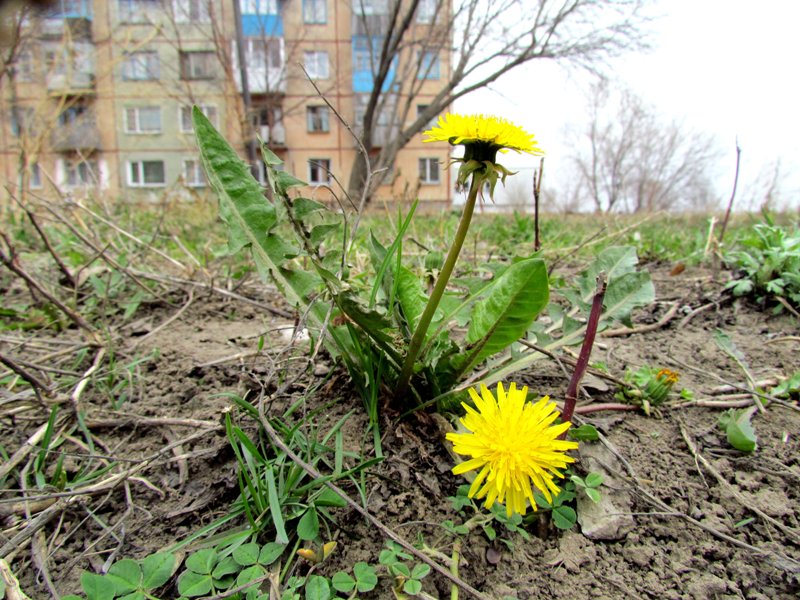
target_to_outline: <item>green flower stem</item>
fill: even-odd
[[[431,295],[411,339],[406,357],[402,367],[395,396],[399,398],[406,393],[416,359],[420,351],[430,324],[446,288],[467,235],[480,188],[483,182],[483,177],[473,172],[469,193],[454,240],[449,250]]]

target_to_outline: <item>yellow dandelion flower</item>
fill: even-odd
[[[455,453],[472,457],[453,469],[453,474],[461,474],[474,470],[478,472],[469,490],[468,497],[485,498],[485,508],[490,508],[494,502],[505,503],[507,515],[526,513],[528,503],[536,510],[532,484],[549,500],[560,491],[553,478],[564,478],[560,471],[575,460],[565,453],[577,448],[579,443],[557,439],[571,426],[569,422],[551,425],[559,415],[555,405],[547,395],[535,403],[526,402],[528,388],[517,389],[513,382],[507,391],[498,382],[496,398],[485,385],[481,385],[481,396],[473,389],[469,390],[476,408],[463,404],[467,414],[460,420],[469,433],[448,433],[445,438],[452,442]]]
[[[462,163],[457,176],[457,184],[466,188],[469,177],[473,176],[472,184],[476,189],[481,188],[486,181],[489,185],[489,195],[492,199],[498,179],[504,183],[507,176],[513,173],[496,162],[498,151],[505,152],[509,149],[534,155],[544,155],[533,135],[507,120],[499,117],[482,115],[463,115],[449,113],[439,117],[437,125],[423,133],[429,137],[422,142],[446,141],[452,145],[465,145],[464,157],[453,160]]]
[[[427,142],[446,141],[454,145],[475,145],[484,146],[488,149],[493,149],[495,154],[499,150],[510,149],[535,155],[542,155],[543,151],[539,148],[533,135],[528,133],[520,127],[503,118],[483,115],[463,115],[451,113],[439,117],[437,125],[424,132],[429,138],[422,141]]]

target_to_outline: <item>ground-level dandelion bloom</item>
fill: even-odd
[[[510,149],[535,155],[543,154],[533,135],[528,133],[523,129],[507,120],[499,117],[483,115],[464,115],[448,113],[438,118],[438,124],[423,133],[429,137],[424,142],[446,141],[454,145],[487,145],[494,148],[495,152],[500,149]]]
[[[454,474],[461,474],[474,470],[478,471],[469,491],[469,497],[485,498],[485,507],[490,508],[494,502],[505,503],[507,514],[526,514],[527,502],[536,510],[532,486],[539,490],[549,502],[560,491],[553,479],[564,477],[560,470],[575,460],[565,453],[578,447],[578,442],[557,439],[571,426],[569,422],[553,425],[559,414],[556,405],[546,396],[535,403],[526,402],[527,387],[518,390],[513,382],[506,393],[502,383],[498,383],[496,398],[485,385],[481,385],[481,396],[473,389],[468,390],[476,407],[463,404],[467,414],[459,420],[469,433],[448,433],[445,438],[452,442],[455,453],[471,457],[453,469]]]

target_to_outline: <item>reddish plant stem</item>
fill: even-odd
[[[635,411],[639,409],[639,407],[630,404],[614,403],[600,403],[596,404],[590,404],[575,408],[573,414],[588,414],[593,412],[606,411]],[[749,406],[753,403],[748,400]]]
[[[580,382],[587,369],[597,330],[607,283],[605,272],[600,272],[597,277],[597,286],[592,305],[584,339],[576,365],[566,393],[564,408],[561,417],[563,422],[570,421],[574,413]],[[566,435],[566,431],[562,436]]]

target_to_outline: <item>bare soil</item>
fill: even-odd
[[[649,417],[638,412],[594,411],[581,417],[601,429],[605,442],[585,443],[577,469],[604,471],[607,483],[601,493],[617,507],[605,539],[589,539],[578,525],[567,533],[553,528],[544,512],[529,530],[529,541],[498,526],[498,539],[490,541],[478,527],[462,540],[459,576],[491,598],[528,598],[788,599],[800,596],[800,408],[792,399],[753,417],[759,445],[751,455],[732,450],[716,422],[723,409],[688,405],[665,406]],[[158,351],[158,358],[140,364],[126,403],[114,411],[108,397],[90,388],[80,400],[89,427],[107,454],[142,468],[111,489],[67,503],[63,499],[24,509],[0,503],[0,545],[5,545],[29,523],[56,508],[40,531],[13,550],[8,560],[30,598],[51,598],[45,577],[59,594],[78,592],[81,569],[101,570],[110,558],[138,557],[163,549],[226,513],[238,493],[234,458],[222,426],[223,414],[231,409],[230,393],[253,398],[264,392],[271,398],[267,411],[276,414],[303,397],[307,413],[326,406],[319,419],[324,425],[353,410],[346,427],[345,447],[366,453],[372,451],[363,409],[344,371],[330,366],[322,354],[309,365],[309,342],[296,342],[292,351],[278,328],[292,324],[245,303],[196,292],[189,306],[175,319],[176,308],[157,304],[137,314],[145,315],[118,331],[127,341],[117,360]],[[650,265],[659,300],[634,316],[637,327],[657,322],[677,302],[679,311],[666,325],[643,333],[598,339],[593,360],[604,362],[615,376],[645,364],[679,371],[682,385],[700,399],[712,397],[720,384],[745,385],[744,372],[711,339],[716,329],[726,331],[741,352],[755,381],[786,376],[798,369],[798,319],[725,296],[708,271],[690,268],[672,277],[668,266]],[[432,557],[450,556],[456,539],[441,526],[446,519],[460,524],[473,513],[457,513],[448,499],[464,481],[450,473],[453,462],[442,441],[441,423],[424,414],[401,419],[385,419],[382,429],[385,460],[371,469],[366,484],[368,510],[405,539],[433,550]],[[338,550],[320,569],[327,575],[361,560],[375,563],[386,539],[352,510],[336,509]],[[517,378],[536,394],[562,399],[568,379],[556,362],[542,362]],[[47,419],[47,409],[16,418],[7,414],[0,423],[0,437],[5,450],[12,453]],[[614,385],[591,379],[584,404],[614,402]],[[426,579],[424,590],[436,598],[450,598],[450,583],[433,575]],[[391,598],[385,585],[364,598]],[[257,300],[281,307],[266,289]],[[253,357],[261,335],[265,338],[264,351]],[[180,307],[188,298],[178,293],[172,300]],[[256,428],[238,416],[243,427]]]

